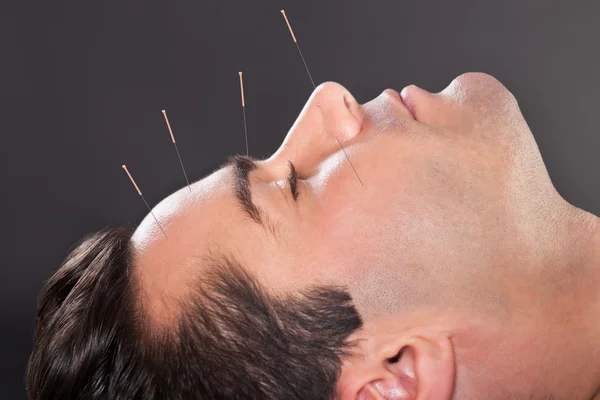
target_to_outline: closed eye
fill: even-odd
[[[297,181],[297,172],[292,162],[288,160],[289,169],[289,173],[287,179],[290,185],[290,189],[293,197],[296,202],[299,192],[298,193]]]

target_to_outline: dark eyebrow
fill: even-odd
[[[280,224],[274,221],[259,207],[252,201],[251,188],[249,177],[250,172],[258,168],[256,161],[250,157],[237,154],[229,157],[225,165],[234,169],[234,190],[235,196],[246,215],[254,221],[258,223],[265,229],[278,241],[281,237]]]
[[[234,171],[234,190],[235,196],[245,213],[253,220],[262,224],[261,214],[258,207],[254,204],[252,200],[250,184],[248,176],[251,171],[257,168],[256,162],[250,157],[237,154],[229,157],[226,165],[232,167]]]
[[[249,173],[258,168],[256,161],[250,157],[237,154],[229,157],[225,165],[234,168],[234,190],[235,196],[246,215],[253,220],[269,231],[273,237],[277,240],[281,237],[281,233],[279,229],[280,225],[272,220],[267,214],[252,201],[251,186],[249,179]]]

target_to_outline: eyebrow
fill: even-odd
[[[256,161],[250,157],[237,154],[229,157],[225,165],[234,168],[234,192],[237,200],[245,214],[251,219],[269,231],[277,241],[281,237],[280,224],[274,221],[259,207],[252,201],[251,186],[249,179],[249,173],[258,168]]]
[[[234,190],[235,196],[246,215],[257,223],[263,223],[260,210],[254,203],[252,200],[251,187],[249,180],[249,173],[253,170],[257,168],[256,162],[250,157],[237,154],[229,157],[226,165],[232,167],[234,171]]]

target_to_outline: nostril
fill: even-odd
[[[347,94],[345,93],[344,92],[343,97],[344,103],[346,107],[346,108],[350,109],[351,103],[348,98]]]
[[[421,89],[414,85],[409,85],[402,89],[400,93],[400,98],[401,96],[402,101],[415,120],[418,120],[417,116],[416,97],[416,93]]]

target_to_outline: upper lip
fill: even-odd
[[[399,92],[393,89],[389,88],[384,90],[384,93],[388,94],[392,99],[396,100],[407,113],[410,114],[413,119],[416,120],[415,116],[410,108],[406,106]]]

